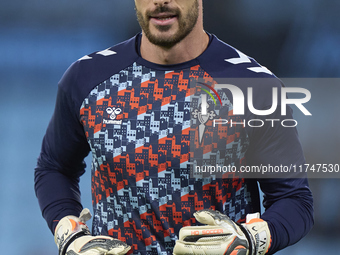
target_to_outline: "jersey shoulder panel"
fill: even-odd
[[[133,63],[138,57],[136,50],[136,37],[132,38],[102,51],[97,51],[83,57],[71,64],[59,82],[59,87],[69,95],[77,108],[79,108],[83,100],[93,88],[113,75],[117,73]]]
[[[272,105],[272,95],[281,93],[280,91],[283,85],[280,79],[279,79],[269,70],[265,67],[261,66],[258,62],[237,49],[218,39],[216,36],[212,35],[212,38],[207,49],[198,59],[201,67],[215,80],[217,84],[226,84],[233,85],[235,88],[232,93],[238,94],[240,89],[242,91],[241,95],[248,97],[249,88],[252,89],[253,106],[257,109],[266,109],[267,107]],[[229,99],[234,97],[228,89],[224,89]],[[247,110],[246,112],[250,114]]]
[[[201,65],[205,70],[213,76],[217,78],[236,78],[243,77],[241,78],[269,77],[273,77],[274,75],[270,70],[265,67],[260,65],[256,60],[248,56],[241,51],[220,40],[216,36],[212,35],[211,41],[206,51],[198,58]]]

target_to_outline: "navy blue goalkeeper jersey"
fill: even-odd
[[[141,34],[111,48],[88,55],[73,63],[64,75],[59,84],[55,110],[45,135],[35,174],[35,188],[43,214],[52,232],[60,219],[67,215],[78,215],[82,209],[78,184],[79,178],[84,172],[84,158],[91,152],[93,156],[92,165],[92,195],[94,216],[92,230],[94,235],[108,235],[121,240],[132,246],[130,253],[151,254],[171,254],[180,229],[185,226],[198,224],[192,214],[197,210],[209,208],[221,211],[237,222],[244,222],[246,214],[260,211],[258,183],[265,195],[264,201],[265,211],[261,217],[268,222],[272,238],[270,254],[298,241],[309,231],[313,223],[313,213],[312,196],[305,177],[291,175],[287,178],[244,178],[235,171],[218,177],[215,173],[205,171],[207,167],[230,166],[238,171],[243,167],[254,165],[279,166],[301,165],[305,162],[296,129],[281,124],[282,117],[279,108],[265,118],[277,121],[268,121],[262,116],[255,116],[245,103],[243,115],[233,114],[237,103],[228,89],[217,87],[221,83],[232,84],[238,87],[247,99],[248,87],[252,87],[253,106],[257,109],[270,109],[272,105],[272,88],[282,88],[281,83],[270,71],[242,53],[211,35],[208,48],[196,59],[176,65],[158,65],[144,60],[139,53]],[[289,108],[286,119],[293,119]]]

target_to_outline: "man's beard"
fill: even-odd
[[[147,11],[144,17],[141,12],[136,9],[136,13],[138,21],[145,35],[151,43],[163,47],[168,48],[172,47],[184,39],[193,29],[197,22],[199,13],[199,5],[198,0],[195,0],[194,4],[187,14],[184,18],[179,9],[171,9],[166,6],[159,6],[155,11],[151,12],[152,11]],[[159,36],[153,34],[150,30],[149,22],[149,18],[163,12],[170,13],[177,16],[178,22],[178,29],[176,33],[171,37],[159,35]],[[156,29],[161,32],[165,32],[171,29],[171,25],[166,26],[156,26]]]

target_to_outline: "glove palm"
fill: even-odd
[[[61,219],[56,228],[55,235],[55,243],[57,244],[59,251],[59,255],[102,255],[111,254],[120,255],[124,254],[130,250],[130,246],[123,242],[117,239],[111,237],[105,236],[92,236],[85,222],[91,218],[91,215],[88,209],[84,209],[81,213],[79,217],[71,216],[67,216]]]
[[[204,226],[193,226],[183,227],[180,231],[179,238],[174,248],[174,255],[186,254],[199,255],[215,255],[219,254],[230,255],[262,255],[268,250],[270,237],[269,229],[266,222],[259,219],[248,225],[249,224],[240,225],[230,220],[229,217],[217,211],[206,209],[194,213],[194,215],[197,221],[203,224],[207,224]]]

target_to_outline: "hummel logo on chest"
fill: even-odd
[[[120,115],[122,112],[121,108],[112,107],[108,107],[106,110],[106,112],[109,116],[109,120],[105,119],[103,121],[104,124],[122,124],[122,120],[118,120],[116,119],[118,115]]]

